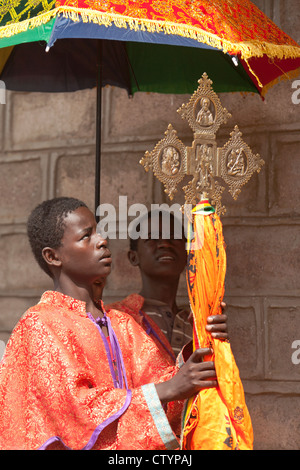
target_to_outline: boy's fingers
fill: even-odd
[[[217,315],[209,316],[207,318],[207,322],[211,324],[214,323],[225,323],[227,320],[227,315],[225,314],[221,314]]]
[[[193,357],[194,362],[201,362],[203,357],[209,355],[211,355],[213,352],[214,351],[210,348],[203,348],[195,350],[191,357],[192,359]]]

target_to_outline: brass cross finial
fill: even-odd
[[[242,134],[236,125],[229,140],[222,148],[217,148],[216,134],[222,124],[227,122],[231,115],[221,104],[220,100],[212,87],[212,82],[205,72],[199,81],[199,85],[187,104],[183,104],[178,111],[182,118],[187,120],[194,133],[194,139],[191,147],[186,147],[177,136],[177,132],[170,123],[165,133],[165,137],[159,141],[151,153],[147,151],[140,161],[147,172],[151,168],[153,173],[164,186],[166,193],[172,200],[179,184],[185,176],[193,176],[187,185],[182,188],[185,194],[185,204],[195,205],[204,197],[208,197],[214,206],[218,214],[224,214],[226,210],[221,202],[222,194],[225,189],[216,178],[223,180],[228,185],[230,193],[235,200],[240,192],[243,185],[247,183],[255,171],[259,172],[264,162],[258,154],[254,154],[250,148],[242,139]]]

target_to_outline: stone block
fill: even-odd
[[[101,191],[100,204],[111,204],[114,208],[118,217],[120,203],[119,196],[127,196],[126,208],[135,203],[146,204],[148,191],[147,187],[148,183],[148,176],[142,167],[139,163],[140,155],[136,153],[115,152],[101,154],[100,193]],[[95,185],[95,159],[94,155],[66,155],[57,158],[56,171],[55,195],[76,197],[84,201],[94,211]]]
[[[137,203],[146,205],[148,201],[148,175],[138,161],[144,156],[137,152],[131,152],[119,151],[121,152],[104,153],[102,158],[101,169],[101,202],[106,203],[113,204],[118,212],[119,210],[119,196],[127,196],[127,201],[128,207],[133,204]]]
[[[0,270],[0,283],[2,292],[26,289],[45,289],[52,288],[52,282],[49,277],[39,267],[33,256],[26,234],[22,233],[10,233],[0,236],[0,251],[2,255]]]
[[[94,210],[95,177],[95,157],[89,154],[85,155],[68,155],[67,153],[63,156],[61,156],[57,159],[55,173],[55,196],[58,197],[64,196],[71,197],[75,197],[85,202],[91,210]]]
[[[274,136],[273,151],[274,152],[272,166],[270,169],[271,180],[270,189],[271,193],[270,198],[271,204],[270,215],[274,216],[287,215],[300,215],[300,187],[299,183],[300,175],[299,145],[300,141],[300,135],[298,136],[298,140],[291,136],[279,136]]]
[[[266,378],[276,380],[300,381],[300,363],[293,361],[293,354],[296,350],[292,346],[295,341],[300,341],[300,302],[299,298],[293,298],[289,299],[273,299],[266,304],[266,360]]]
[[[259,395],[246,395],[246,401],[252,421],[254,434],[254,450],[299,450],[300,446],[300,436],[299,413],[296,411],[299,407],[299,396],[286,396],[278,394],[263,394]]]
[[[115,88],[106,91],[109,96],[106,102],[106,111],[108,115],[105,120],[104,143],[128,142],[133,141],[139,142],[159,139],[164,137],[164,133],[170,122],[177,131],[179,138],[185,142],[193,134],[187,122],[181,118],[177,111],[180,107],[190,99],[190,95],[164,95],[152,93],[137,93],[132,99],[128,99],[127,93],[123,90]],[[220,133],[224,128],[231,132],[236,124],[242,130],[246,128],[250,129],[255,133],[261,133],[275,126],[281,128],[299,124],[299,114],[297,106],[293,104],[291,81],[283,81],[269,90],[263,102],[259,94],[222,93],[218,94],[222,104],[232,115],[228,122],[220,128]]]
[[[129,99],[126,91],[116,88],[105,90],[107,94],[107,111],[109,114],[106,121],[105,142],[114,142],[143,141],[158,137],[162,139],[169,123],[178,131],[178,135],[187,133],[189,135],[191,131],[187,123],[177,114],[177,109],[191,97],[183,95],[168,95],[153,93],[136,93],[132,99]]]
[[[282,81],[268,91],[263,102],[259,95],[248,94],[242,95],[237,93],[231,94],[219,94],[223,106],[225,106],[232,115],[232,118],[228,121],[227,126],[234,126],[236,123],[242,131],[246,127],[252,128],[260,132],[270,130],[275,126],[283,129],[294,125],[298,128],[299,120],[299,105],[292,104],[292,96],[293,90],[291,81]]]
[[[17,160],[9,162],[0,162],[0,181],[1,195],[0,218],[0,223],[11,223],[15,222],[26,221],[30,212],[37,204],[41,202],[43,181],[41,167],[39,158],[32,160]]]
[[[4,127],[6,110],[6,106],[0,106],[0,152],[4,151],[3,150],[4,145],[5,141],[4,136]],[[8,93],[7,91],[6,94],[6,98],[7,100]]]
[[[67,145],[71,143],[81,145],[95,139],[96,101],[95,90],[83,90],[70,93],[14,93],[10,95],[10,100],[8,104],[10,108],[10,123],[8,131],[7,142],[6,146],[9,148],[39,148],[43,146],[47,143],[50,148],[63,142]]]
[[[21,317],[25,312],[29,308],[35,305],[39,300],[39,298],[33,297],[7,297],[3,296],[5,297],[0,297],[0,331],[5,332],[11,332]]]
[[[262,294],[273,293],[285,295],[289,293],[299,293],[299,279],[300,247],[299,228],[297,225],[245,226],[237,225],[235,226],[224,226],[224,235],[227,248],[227,272],[226,283],[228,295],[232,295],[237,291],[246,295],[250,293]]]
[[[299,19],[299,4],[298,0],[281,0],[277,3],[279,3],[279,15],[280,25],[281,29],[294,39],[299,45],[300,42],[300,35],[298,17]]]
[[[250,379],[256,377],[263,377],[263,359],[261,343],[262,343],[261,332],[260,311],[257,299],[249,298],[229,298],[225,297],[225,301],[227,306],[226,311],[228,318],[228,329],[231,348],[242,379]]]

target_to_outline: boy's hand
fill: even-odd
[[[210,316],[207,319],[207,321],[206,330],[211,333],[212,337],[216,339],[228,340],[229,338],[228,330],[227,325],[227,315],[224,313],[216,315]],[[226,303],[225,302],[221,302],[222,313],[224,311],[226,307]],[[193,317],[191,312],[188,319],[192,325],[193,323]]]
[[[219,339],[228,340],[229,337],[227,327],[227,315],[224,313],[208,317],[207,320],[206,330],[211,333],[212,337],[216,339]],[[224,311],[226,307],[226,303],[225,302],[221,302],[222,313]]]
[[[211,348],[203,348],[195,350],[186,363],[182,366],[174,377],[168,381],[156,384],[156,389],[159,397],[162,403],[178,400],[182,400],[194,395],[204,388],[211,388],[217,386],[216,374],[215,370],[214,363],[209,361],[205,362],[201,362],[203,357],[212,353]]]

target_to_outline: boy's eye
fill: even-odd
[[[81,238],[81,240],[88,239],[90,237],[91,233],[90,231],[86,232]]]

